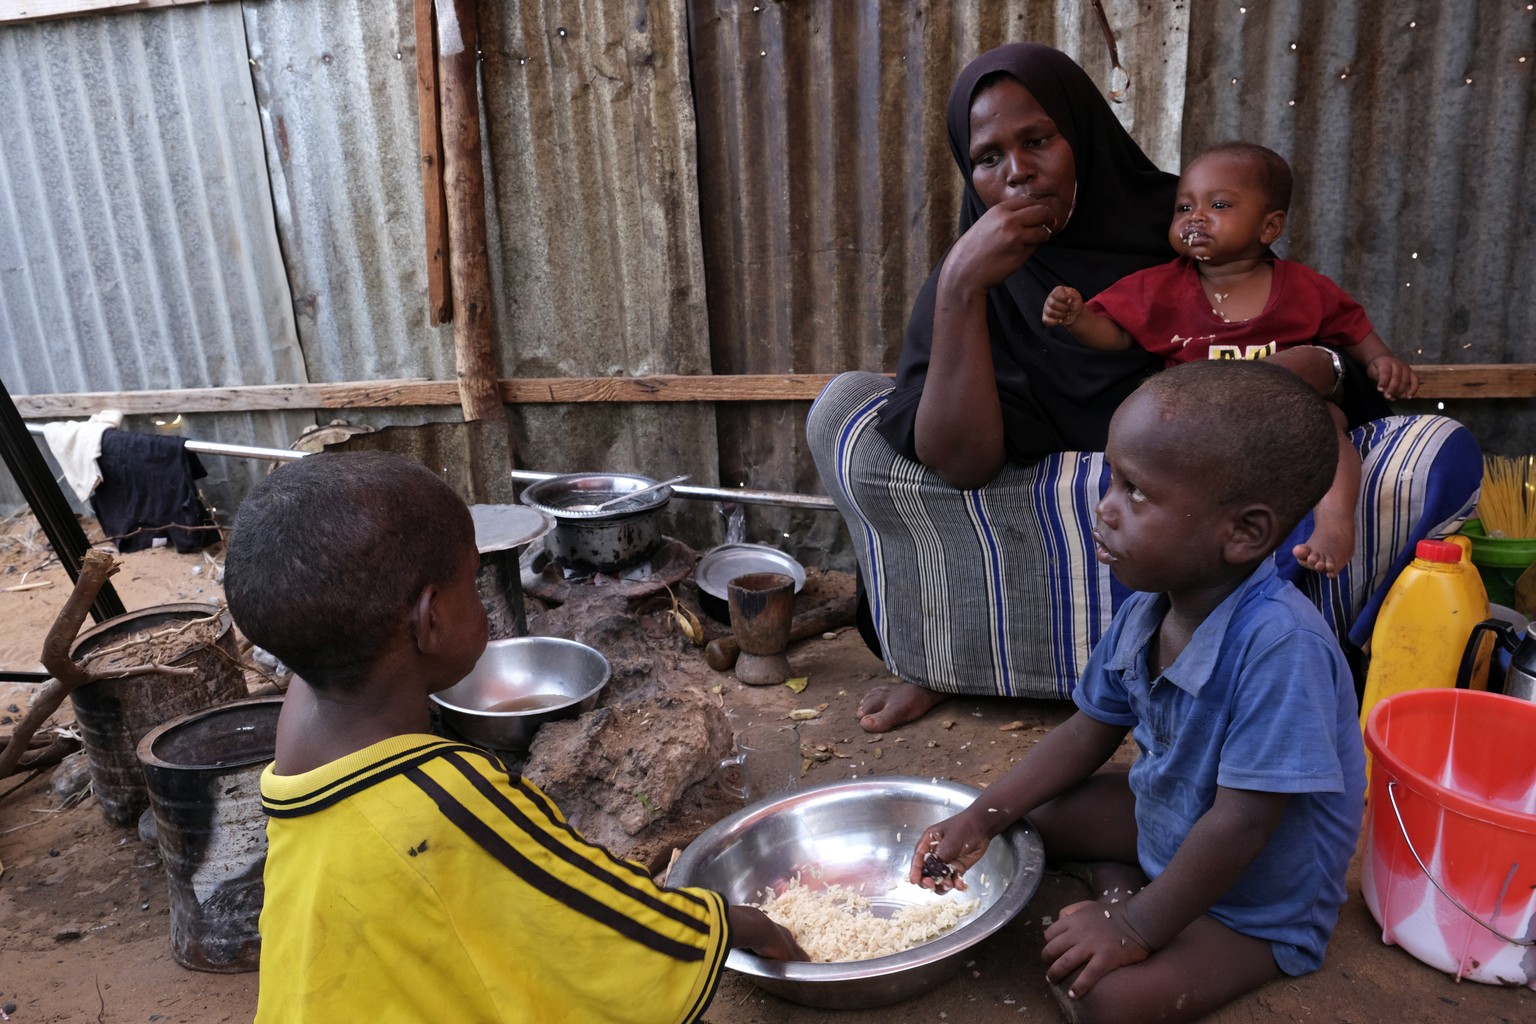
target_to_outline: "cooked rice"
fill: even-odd
[[[767,891],[757,906],[773,920],[789,929],[813,962],[841,962],[862,960],[904,951],[927,942],[951,930],[978,905],[975,899],[935,896],[931,891],[917,887],[923,902],[901,907],[889,918],[878,917],[871,911],[871,900],[849,886],[831,884],[813,889],[804,885],[797,874],[780,892]]]

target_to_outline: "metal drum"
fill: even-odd
[[[260,775],[273,756],[281,695],[239,700],[177,718],[152,730],[139,743],[136,754],[143,767],[168,884],[172,954],[179,965],[196,970],[225,973],[257,970],[261,941],[257,927],[264,896],[263,873],[267,851],[266,818],[260,802]]]
[[[93,790],[108,821],[120,826],[133,826],[149,803],[142,772],[135,755],[136,745],[153,727],[179,716],[247,695],[229,615],[214,604],[179,603],[160,605],[114,617],[80,634],[70,653],[76,662],[111,648],[132,637],[175,627],[200,618],[219,616],[219,628],[214,644],[194,647],[170,661],[172,667],[193,669],[191,678],[146,672],[93,682],[74,690],[70,696],[89,765]]]

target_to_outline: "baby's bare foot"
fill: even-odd
[[[1352,558],[1354,545],[1353,524],[1343,528],[1332,528],[1320,522],[1306,541],[1294,547],[1292,553],[1298,563],[1307,568],[1325,575],[1335,579]]]

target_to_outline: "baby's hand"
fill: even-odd
[[[1079,290],[1066,286],[1057,286],[1047,295],[1042,314],[1042,321],[1045,326],[1069,326],[1076,320],[1083,307],[1083,301]]]
[[[1419,386],[1419,378],[1409,365],[1392,355],[1382,355],[1371,361],[1366,368],[1367,375],[1373,380],[1384,397],[1390,400],[1413,398]]]
[[[1077,999],[1086,995],[1096,982],[1117,968],[1147,960],[1151,952],[1137,933],[1124,918],[1122,909],[1091,901],[1083,901],[1063,908],[1057,920],[1047,928],[1041,958],[1048,964],[1047,977],[1051,982],[1060,982],[1081,968],[1068,991],[1069,997]]]

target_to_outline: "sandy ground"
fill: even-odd
[[[8,1020],[31,1022],[207,1022],[251,1020],[259,982],[256,973],[217,975],[184,970],[170,957],[166,881],[157,850],[141,842],[134,830],[107,825],[93,797],[65,809],[50,791],[51,772],[0,780],[0,1010]],[[791,649],[793,666],[810,684],[800,696],[783,687],[750,688],[709,669],[697,651],[674,643],[657,651],[658,673],[691,678],[722,701],[734,724],[784,715],[793,708],[827,704],[820,718],[801,726],[804,742],[825,745],[840,755],[809,767],[808,782],[879,773],[951,777],[979,786],[995,779],[1068,711],[1057,703],[965,699],[950,701],[922,722],[880,738],[863,735],[853,716],[859,697],[885,673],[851,629],[832,637],[809,640]],[[1506,1023],[1536,1021],[1536,992],[1457,982],[1383,942],[1359,895],[1358,857],[1351,892],[1324,967],[1310,976],[1276,982],[1210,1018],[1223,1023],[1291,1021],[1444,1021]],[[949,980],[897,1006],[863,1011],[831,1011],[797,1006],[765,994],[729,971],[705,1019],[716,1024],[848,1021],[893,1024],[1060,1020],[1059,1012],[1046,991],[1038,956],[1044,924],[1065,904],[1085,897],[1083,885],[1068,876],[1047,873],[1034,900],[1012,923],[975,949],[975,957]],[[69,589],[68,578],[26,523],[14,524],[0,540],[0,669],[36,669],[42,638]],[[172,601],[219,599],[215,565],[207,557],[154,550],[127,556],[114,582],[129,610]],[[29,687],[0,683],[0,717],[15,717],[30,699]]]

